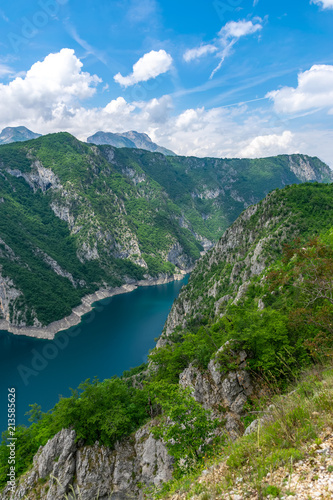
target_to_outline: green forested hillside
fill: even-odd
[[[256,160],[225,160],[169,157],[141,150],[119,149],[82,143],[66,132],[41,137],[35,140],[0,146],[0,262],[1,288],[0,317],[17,325],[45,325],[66,316],[85,294],[90,293],[102,286],[118,286],[128,281],[177,272],[189,269],[199,257],[203,248],[209,248],[247,206],[262,199],[273,188],[306,180],[330,182],[333,177],[328,167],[317,159],[299,155]]]
[[[155,348],[150,355],[151,370],[145,365],[124,374],[123,378],[83,383],[69,398],[61,399],[53,411],[43,415],[35,404],[31,412],[32,427],[18,429],[18,470],[23,473],[31,463],[33,454],[62,428],[74,428],[81,443],[92,444],[97,441],[112,448],[118,440],[130,435],[140,426],[152,419],[154,437],[164,437],[169,452],[174,458],[174,476],[178,478],[199,466],[216,453],[215,445],[223,448],[228,441],[227,420],[235,416],[221,396],[208,407],[203,407],[196,399],[212,397],[214,384],[212,373],[222,385],[237,376],[250,376],[254,389],[249,397],[242,402],[237,421],[242,429],[255,418],[259,395],[268,385],[282,391],[302,370],[316,362],[325,363],[332,356],[333,283],[333,187],[329,185],[306,184],[275,191],[259,204],[242,214],[210,252],[199,261],[194,272],[171,313],[167,326],[173,330],[166,331],[159,348]],[[272,446],[282,446],[282,450],[274,448],[260,474],[274,470],[297,452],[293,447],[309,438],[297,433],[297,440],[275,437]],[[0,482],[4,484],[8,450],[4,441],[0,448]],[[186,371],[195,375],[192,384],[202,384],[198,393],[178,383]],[[305,415],[290,410],[287,416],[295,429],[303,429]],[[215,287],[216,297],[208,291]],[[236,454],[232,460],[244,460]],[[244,447],[239,452],[247,458]],[[253,253],[253,247],[261,250]]]
[[[276,157],[260,159],[227,159],[184,157],[167,157],[152,155],[145,151],[133,151],[126,149],[116,150],[115,161],[116,168],[123,168],[123,164],[130,165],[139,172],[144,172],[156,180],[168,194],[172,201],[179,206],[195,231],[214,242],[219,238],[226,228],[230,226],[245,208],[260,201],[273,189],[307,181],[332,182],[332,173],[329,168],[325,168],[319,158],[311,158],[301,155],[283,155]],[[102,147],[106,153],[108,147]]]

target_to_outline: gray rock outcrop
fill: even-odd
[[[251,380],[249,373],[245,370],[246,366],[247,353],[244,350],[238,353],[234,347],[232,342],[228,342],[220,348],[210,362],[206,371],[203,372],[191,364],[180,375],[180,385],[184,388],[190,388],[193,396],[196,401],[202,404],[204,408],[212,410],[213,416],[215,418],[225,419],[225,428],[232,440],[236,439],[243,431],[243,427],[241,423],[240,417],[243,413],[244,405],[253,391]],[[225,353],[227,356],[231,356],[234,363],[238,365],[238,369],[234,371],[224,371],[219,359],[220,355]]]
[[[1,500],[13,500],[42,498],[46,500],[64,500],[66,494],[68,498],[80,498],[80,500],[92,500],[97,498],[101,500],[113,500],[140,499],[144,498],[143,488],[147,486],[158,486],[163,482],[172,479],[173,461],[168,454],[165,446],[162,441],[154,439],[150,431],[150,425],[148,424],[136,432],[133,438],[126,439],[116,445],[114,450],[97,444],[90,446],[81,446],[76,441],[75,430],[63,429],[43,447],[35,455],[32,469],[21,477],[14,493],[7,488],[0,495]]]

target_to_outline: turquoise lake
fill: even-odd
[[[70,388],[76,388],[82,381],[97,376],[99,380],[122,374],[122,372],[145,362],[150,349],[155,345],[154,339],[160,335],[170,309],[182,286],[187,283],[188,276],[181,281],[176,281],[168,284],[139,288],[130,293],[120,295],[98,302],[94,310],[83,317],[80,325],[64,332],[59,332],[52,341],[14,335],[0,330],[0,431],[7,429],[7,393],[9,387],[16,388],[16,424],[29,424],[25,415],[29,408],[29,404],[36,403],[42,405],[42,411],[47,411],[57,403],[59,395],[70,396]]]

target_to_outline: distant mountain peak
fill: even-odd
[[[19,126],[17,127],[7,127],[3,129],[0,135],[0,144],[6,144],[14,142],[20,142],[37,138],[42,135],[33,132],[24,126]]]
[[[146,133],[142,133],[135,131],[129,131],[120,133],[116,133],[99,131],[93,135],[87,138],[87,143],[93,143],[99,145],[107,144],[119,148],[124,147],[136,149],[144,149],[153,152],[158,152],[168,156],[175,156],[174,152],[156,144],[151,139]]]

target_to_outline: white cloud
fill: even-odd
[[[184,60],[188,62],[203,56],[214,53],[220,58],[220,62],[210,75],[210,79],[212,79],[216,73],[221,67],[226,58],[232,53],[232,49],[235,44],[242,37],[257,33],[262,29],[262,20],[257,17],[255,22],[243,20],[237,21],[231,21],[225,24],[219,32],[216,39],[212,41],[212,43],[199,46],[195,48],[186,50],[183,56]]]
[[[135,108],[136,107],[126,102],[126,100],[122,97],[118,97],[118,98],[109,102],[104,109],[105,112],[111,115],[113,114],[116,115],[124,115],[128,116]]]
[[[171,97],[166,95],[161,97],[159,100],[155,98],[147,102],[135,103],[136,107],[142,110],[141,115],[141,119],[152,125],[160,124],[158,125],[165,123],[169,119],[170,113],[173,108],[173,103]]]
[[[240,38],[249,35],[256,33],[262,29],[261,20],[255,24],[251,21],[242,20],[237,22],[233,21],[228,22],[220,31],[218,34],[222,48],[218,55],[220,58],[220,62],[210,75],[210,79],[212,79],[216,73],[221,68],[223,63],[227,57],[231,54],[233,46],[237,43]]]
[[[44,60],[35,63],[23,78],[19,76],[8,84],[0,84],[0,115],[8,121],[15,119],[38,118],[52,119],[52,115],[55,110],[59,111],[61,107],[70,105],[75,106],[78,101],[93,96],[96,90],[95,86],[101,81],[97,76],[81,71],[82,65],[81,61],[74,55],[74,51],[70,49],[62,49],[60,52],[48,55]]]
[[[243,148],[240,152],[240,156],[254,158],[270,156],[293,152],[294,153],[299,152],[295,150],[294,141],[294,136],[291,131],[285,131],[281,134],[274,134],[264,135],[258,136],[251,140],[248,145]]]
[[[196,59],[208,54],[218,51],[218,49],[215,45],[209,44],[205,45],[202,45],[196,48],[186,50],[186,51],[183,56],[184,60],[187,62],[189,62]]]
[[[328,108],[330,113],[333,113],[333,65],[314,65],[308,71],[298,74],[298,84],[297,88],[289,87],[283,87],[282,89],[270,92],[267,95],[274,103],[275,110],[279,113],[291,114],[297,112],[309,110],[317,108]]]
[[[311,0],[311,3],[313,3],[321,6],[322,8],[327,9],[333,9],[333,0]]]
[[[133,65],[133,72],[129,75],[125,77],[119,73],[114,76],[114,80],[122,86],[127,87],[143,81],[147,81],[152,78],[155,78],[161,74],[165,73],[170,70],[173,61],[171,56],[164,50],[155,51],[153,50],[146,54]]]
[[[222,40],[226,40],[235,38],[239,38],[248,35],[253,34],[262,29],[262,25],[259,23],[254,24],[250,21],[241,20],[237,22],[233,21],[228,22],[220,31],[218,34]]]

